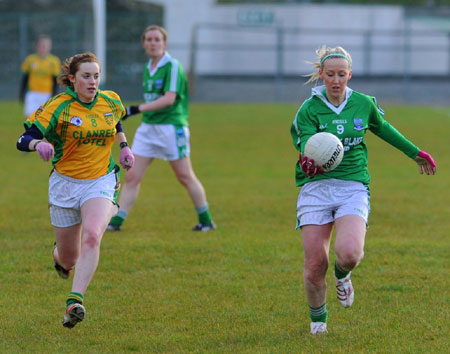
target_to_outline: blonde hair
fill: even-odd
[[[98,64],[100,70],[101,68],[100,64],[97,58],[93,53],[88,52],[86,53],[78,54],[66,59],[65,60],[62,66],[62,73],[58,76],[57,81],[61,84],[73,88],[73,85],[69,78],[69,74],[74,76],[78,72],[79,68],[82,63],[87,63],[94,62]]]
[[[315,71],[311,73],[303,76],[310,77],[305,83],[305,85],[311,82],[317,82],[319,79],[319,72],[323,67],[325,61],[329,58],[334,58],[338,57],[345,58],[349,64],[350,68],[352,64],[352,59],[349,53],[343,48],[339,46],[333,48],[323,45],[316,50],[316,55],[319,61],[313,62],[306,61],[307,64],[312,64]]]
[[[147,32],[154,30],[158,30],[162,34],[164,42],[167,43],[167,34],[166,30],[162,27],[157,25],[151,25],[147,27],[142,34],[142,40],[143,42],[145,40],[145,36]]]

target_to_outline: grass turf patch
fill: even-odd
[[[415,163],[368,132],[369,165],[372,176],[370,226],[366,237],[365,258],[352,277],[355,288],[355,303],[349,310],[340,307],[335,297],[332,266],[328,275],[329,335],[312,337],[309,333],[309,315],[302,282],[303,257],[300,232],[295,230],[295,209],[298,192],[293,178],[297,154],[291,142],[289,128],[298,107],[294,105],[261,105],[197,104],[191,106],[191,138],[193,167],[206,190],[213,218],[219,227],[214,232],[197,234],[189,231],[196,222],[195,210],[184,188],[179,185],[167,163],[156,161],[147,171],[138,199],[120,233],[106,233],[103,240],[99,267],[86,294],[87,318],[71,331],[62,327],[61,322],[72,281],[61,280],[54,271],[51,258],[53,235],[47,209],[47,186],[50,164],[42,162],[35,153],[23,154],[15,149],[16,140],[23,131],[21,107],[15,102],[0,102],[0,110],[8,113],[3,122],[7,133],[0,143],[4,171],[2,175],[0,245],[0,281],[2,293],[0,320],[0,352],[66,353],[85,352],[239,353],[335,353],[344,351],[363,352],[444,352],[448,343],[449,303],[448,178],[449,173],[448,136],[450,122],[447,108],[395,106],[385,108],[386,118],[417,145],[432,154],[438,164],[438,174],[432,177],[419,175]],[[139,117],[134,117],[122,124],[131,142]],[[118,161],[118,150],[115,146],[114,157]],[[332,251],[330,265],[335,261]]]

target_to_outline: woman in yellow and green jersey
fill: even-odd
[[[52,160],[53,168],[49,181],[49,207],[51,220],[55,235],[55,246],[53,252],[55,268],[60,277],[67,279],[76,264],[76,268],[71,291],[67,298],[63,326],[71,328],[84,319],[86,311],[83,305],[84,295],[98,265],[100,244],[102,237],[110,219],[118,210],[116,200],[119,184],[119,168],[115,163],[111,153],[114,141],[121,145],[120,164],[127,170],[133,166],[134,157],[129,148],[120,121],[126,111],[116,92],[99,90],[100,76],[100,65],[96,57],[91,53],[84,53],[73,56],[64,62],[63,72],[58,78],[59,82],[67,87],[66,91],[50,99],[39,107],[25,123],[26,132],[18,139],[17,148],[22,151],[36,151],[44,161]]]
[[[24,109],[25,117],[30,116],[39,106],[45,102],[52,96],[56,94],[57,84],[56,80],[61,70],[61,66],[60,59],[56,56],[50,53],[52,46],[52,41],[50,37],[46,35],[40,35],[36,43],[36,53],[28,55],[22,64],[21,68],[23,73],[20,91],[20,101],[24,103]]]

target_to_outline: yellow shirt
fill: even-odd
[[[115,165],[111,152],[116,133],[116,125],[125,113],[125,109],[119,97],[115,92],[99,90],[92,104],[86,104],[79,101],[76,93],[67,87],[66,92],[53,97],[35,111],[28,119],[25,124],[28,128],[33,124],[41,131],[44,136],[55,147],[55,155],[52,161],[54,168],[60,173],[69,177],[79,179],[94,179],[102,176],[113,170]]]
[[[50,54],[43,58],[36,54],[32,54],[27,56],[21,67],[23,72],[29,74],[28,83],[28,90],[31,91],[46,93],[53,93],[53,77],[60,75],[61,67],[60,59],[54,55]]]

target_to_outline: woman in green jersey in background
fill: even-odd
[[[297,202],[297,228],[301,228],[304,253],[304,277],[305,289],[310,311],[312,334],[327,332],[326,285],[325,277],[329,262],[329,252],[332,228],[334,223],[336,236],[335,245],[336,260],[334,270],[338,301],[342,306],[349,307],[353,304],[354,292],[350,278],[351,272],[362,260],[364,253],[364,243],[369,211],[369,189],[370,177],[367,165],[367,149],[364,137],[367,129],[404,153],[418,164],[420,173],[435,174],[436,164],[431,155],[421,150],[407,139],[383,118],[384,113],[378,106],[375,98],[352,90],[346,86],[352,75],[350,55],[342,47],[330,48],[323,46],[316,51],[318,61],[313,64],[315,69],[307,83],[323,80],[324,85],[312,88],[312,96],[304,102],[297,113],[291,128],[293,143],[300,153],[296,168],[296,185],[302,187]],[[344,148],[344,158],[336,169],[326,173],[311,160],[302,155],[307,139],[317,132],[328,132],[334,134],[342,141]]]
[[[135,114],[143,112],[143,120],[135,135],[132,148],[135,159],[134,167],[126,173],[125,183],[122,188],[119,202],[120,208],[118,215],[112,218],[108,230],[119,231],[132,206],[137,197],[141,181],[147,168],[155,158],[168,160],[178,180],[187,190],[192,200],[198,215],[198,223],[194,226],[193,231],[208,231],[216,228],[211,218],[204,188],[193,171],[190,158],[189,130],[188,125],[188,109],[189,99],[186,75],[180,63],[166,52],[167,42],[167,32],[161,27],[153,25],[146,28],[142,36],[142,45],[150,59],[144,70],[143,83],[144,97],[146,102],[137,106],[127,107],[127,114],[123,119]]]

